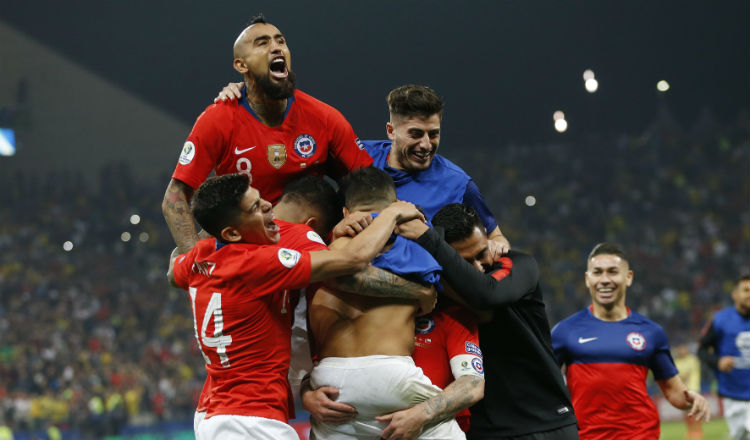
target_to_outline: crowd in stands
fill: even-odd
[[[205,374],[196,346],[189,300],[184,292],[168,287],[165,276],[168,255],[174,246],[159,209],[168,175],[152,181],[135,180],[125,165],[111,165],[95,176],[67,173],[38,177],[22,172],[0,174],[0,342],[0,422],[17,432],[55,426],[79,431],[84,439],[116,434],[121,426],[191,419]],[[513,246],[533,253],[540,262],[550,320],[553,324],[590,303],[583,282],[586,255],[596,242],[608,240],[621,244],[631,256],[636,276],[628,301],[635,309],[663,325],[673,342],[695,340],[712,311],[729,303],[729,292],[739,273],[748,266],[750,251],[750,150],[747,115],[734,124],[718,124],[707,113],[689,130],[681,130],[664,112],[644,134],[635,136],[603,136],[543,145],[500,145],[455,149],[445,146],[443,153],[474,177]],[[67,240],[73,244],[69,251],[62,246]],[[130,219],[134,213],[141,219],[134,224]],[[123,241],[123,232],[129,232],[130,240]]]

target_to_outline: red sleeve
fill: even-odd
[[[189,286],[189,275],[192,269],[193,262],[195,257],[195,248],[186,253],[176,257],[173,267],[173,276],[177,285],[181,288],[187,290]]]
[[[351,126],[341,113],[331,107],[328,119],[328,129],[331,134],[331,142],[329,146],[329,156],[333,160],[329,171],[338,177],[346,174],[352,170],[371,165],[373,161],[355,134]]]
[[[311,267],[311,258],[309,252],[300,252],[296,250],[277,246],[263,246],[250,254],[246,263],[241,264],[245,272],[240,276],[246,279],[250,285],[254,286],[253,291],[257,292],[258,296],[270,294],[287,289],[300,289],[305,287],[310,283]]]
[[[479,335],[477,322],[475,317],[469,312],[462,308],[456,307],[452,307],[444,312],[444,317],[446,328],[446,349],[449,360],[455,356],[467,354],[474,355],[481,357],[481,351],[479,351]]]
[[[237,104],[233,103],[220,103],[211,105],[198,117],[178,159],[178,163],[172,176],[175,180],[179,180],[195,189],[201,184],[220,161],[224,150],[231,140],[231,134],[234,112],[232,106]]]
[[[319,235],[308,226],[303,224],[287,224],[277,221],[281,229],[281,239],[278,246],[286,247],[300,251],[305,251],[310,252],[329,249],[323,240]]]

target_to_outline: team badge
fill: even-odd
[[[286,163],[287,155],[285,145],[280,144],[267,145],[267,157],[269,162],[274,168],[278,169]]]
[[[301,255],[298,251],[285,248],[280,248],[277,253],[279,260],[281,264],[290,269],[294,267],[298,262]]]
[[[484,373],[482,360],[478,358],[474,358],[471,362],[472,366],[476,372],[482,374]]]
[[[306,235],[309,240],[312,241],[325,245],[325,243],[322,239],[316,232],[312,231],[308,231]]]
[[[187,141],[184,145],[181,153],[179,159],[179,164],[184,165],[191,163],[195,155],[195,146],[191,141]]]
[[[430,316],[424,316],[422,317],[418,317],[415,322],[415,330],[417,334],[427,334],[434,330],[435,326],[435,320]]]
[[[471,342],[467,341],[465,343],[465,350],[467,353],[474,354],[481,357],[482,355],[481,349],[475,344]]]
[[[646,340],[644,336],[640,333],[636,332],[631,332],[626,336],[626,340],[628,344],[631,348],[635,350],[640,351],[644,350],[646,346]]]
[[[316,143],[314,139],[311,135],[306,134],[302,134],[295,139],[294,146],[294,150],[300,157],[305,158],[309,158],[315,153],[316,149]]]

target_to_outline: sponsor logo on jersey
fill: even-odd
[[[267,146],[267,158],[271,166],[277,169],[281,168],[287,160],[287,155],[285,145],[281,144],[273,144]]]
[[[475,344],[471,342],[467,341],[465,343],[465,350],[467,353],[474,354],[481,357],[482,355],[481,349]]]
[[[288,268],[293,268],[297,264],[299,260],[301,255],[298,251],[290,249],[284,248],[280,248],[277,253],[279,260],[281,264]]]
[[[584,344],[598,339],[598,337],[591,337],[587,338],[579,337],[578,339],[578,343],[580,344]]]
[[[314,139],[311,135],[306,134],[302,134],[295,139],[294,146],[294,150],[300,157],[305,158],[309,158],[315,153],[316,149],[316,143]]]
[[[424,316],[420,317],[417,317],[415,323],[415,332],[418,334],[427,334],[434,330],[435,326],[435,320],[430,316]]]
[[[471,364],[474,370],[482,375],[484,372],[482,360],[478,358],[474,358],[473,360],[472,358]]]
[[[325,245],[325,243],[322,239],[316,232],[312,231],[308,231],[306,235],[309,240],[315,242]]]
[[[237,155],[250,151],[256,147],[254,146],[242,149],[241,150],[239,146],[236,146],[234,150],[234,153]]]
[[[562,415],[566,414],[570,412],[570,409],[566,406],[565,406],[558,408],[556,412],[558,413],[556,414]]]
[[[646,339],[641,333],[637,332],[631,332],[626,335],[626,340],[629,346],[633,349],[637,351],[641,351],[645,349],[646,345]]]
[[[358,138],[356,138],[355,141],[356,144],[360,150],[364,150],[365,148],[360,139]]]
[[[187,141],[184,145],[181,153],[179,159],[179,164],[184,165],[191,163],[195,155],[195,147],[192,141]]]

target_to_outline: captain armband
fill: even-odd
[[[462,376],[471,375],[484,378],[484,370],[482,358],[478,356],[469,354],[463,354],[452,357],[450,360],[451,369],[454,377],[456,379]]]

